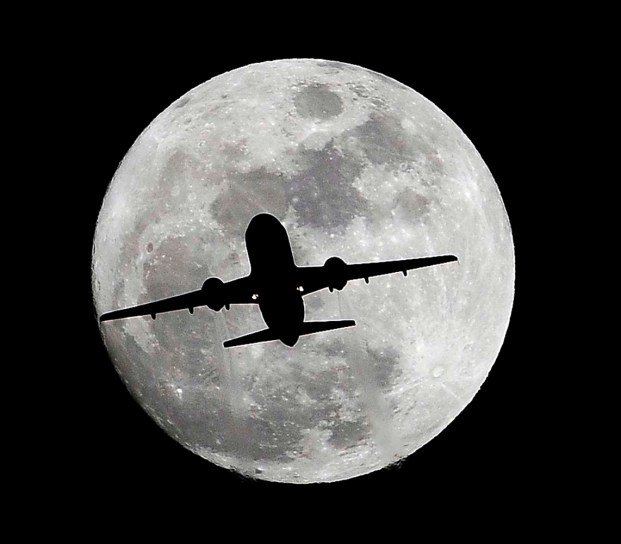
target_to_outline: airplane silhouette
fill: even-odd
[[[208,278],[200,289],[157,301],[106,313],[100,316],[100,322],[138,316],[150,315],[154,320],[157,314],[184,309],[192,313],[196,307],[207,306],[214,311],[219,311],[224,307],[228,310],[231,304],[258,304],[264,320],[269,328],[223,342],[225,348],[276,340],[292,348],[301,336],[348,327],[355,326],[355,320],[325,321],[304,321],[305,311],[303,297],[326,288],[342,290],[349,280],[364,279],[368,285],[370,277],[400,272],[406,276],[409,270],[446,263],[458,260],[456,256],[448,255],[411,259],[353,264],[346,264],[340,257],[331,257],[321,266],[306,266],[300,267],[295,264],[287,231],[277,218],[267,213],[261,213],[252,218],[245,233],[246,246],[251,269],[250,274],[225,283],[217,277]]]

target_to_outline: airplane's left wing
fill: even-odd
[[[405,275],[410,270],[451,262],[459,260],[453,254],[420,258],[366,263],[348,264],[338,257],[333,257],[327,260],[323,266],[313,267],[299,267],[301,289],[304,295],[326,288],[341,290],[349,280],[364,279],[368,283],[370,277],[378,276],[400,272]]]
[[[202,289],[190,292],[152,302],[110,312],[104,314],[100,316],[100,322],[131,317],[150,315],[154,320],[157,314],[183,309],[188,310],[192,313],[195,307],[203,306],[207,304]]]
[[[206,306],[215,311],[219,311],[223,306],[228,308],[232,304],[251,304],[256,302],[252,297],[253,291],[250,278],[246,276],[227,283],[222,282],[219,278],[211,278],[206,281],[201,289],[194,291],[148,303],[109,312],[100,316],[100,322],[139,316],[150,316],[155,319],[157,314],[179,310],[187,310],[192,314],[195,307]]]

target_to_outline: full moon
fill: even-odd
[[[307,320],[355,319],[357,327],[301,337],[293,349],[277,341],[226,349],[222,342],[266,327],[256,305],[232,305],[229,311],[213,312],[206,307],[163,314],[102,323],[101,333],[111,359],[132,395],[162,429],[186,448],[217,465],[253,478],[292,483],[330,482],[360,476],[404,459],[441,432],[470,402],[486,378],[500,350],[508,326],[514,295],[514,253],[510,226],[501,196],[488,168],[468,138],[438,107],[410,88],[384,75],[353,65],[323,60],[297,59],[261,63],[233,70],[195,87],[164,110],[137,139],[115,173],[102,204],[94,239],[91,280],[97,314],[199,289],[205,279],[214,275],[226,282],[250,273],[243,234],[251,218],[262,211],[274,215],[286,226],[297,265],[321,265],[332,255],[351,263],[454,254],[458,262],[392,275],[351,282],[340,292],[321,291],[305,297]]]

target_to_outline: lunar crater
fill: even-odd
[[[191,98],[190,96],[185,96],[174,103],[174,107],[177,108],[182,108],[190,102]]]
[[[302,87],[296,94],[294,98],[295,109],[302,118],[312,118],[322,120],[326,120],[337,116],[344,111],[343,101],[336,92],[332,91],[328,85],[317,83],[310,83]]]
[[[327,482],[359,476],[405,458],[434,437],[469,403],[488,374],[502,345],[513,301],[514,259],[510,226],[497,187],[482,159],[457,126],[426,98],[388,77],[343,63],[302,59],[277,61],[240,68],[198,86],[166,109],[137,139],[114,175],[100,212],[93,247],[93,293],[97,314],[199,288],[208,276],[231,280],[249,273],[244,233],[250,219],[259,212],[270,212],[286,224],[297,264],[317,266],[334,254],[352,263],[447,254],[458,255],[460,262],[371,280],[350,282],[341,293],[319,292],[305,298],[307,319],[356,319],[357,327],[303,337],[292,350],[276,341],[226,351],[222,341],[266,327],[258,307],[242,305],[217,313],[201,306],[192,315],[185,311],[104,323],[100,330],[113,363],[130,392],[156,422],[179,443],[216,464],[256,478],[284,482]]]

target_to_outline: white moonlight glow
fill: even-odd
[[[470,402],[489,372],[503,342],[513,302],[514,256],[509,223],[494,179],[470,141],[444,113],[414,90],[384,76],[353,65],[318,60],[283,60],[249,66],[221,75],[191,90],[161,113],[135,142],[115,174],[103,203],[94,240],[93,288],[97,314],[197,289],[211,275],[230,280],[249,273],[243,234],[251,217],[269,211],[286,225],[298,265],[320,265],[333,254],[353,263],[455,253],[460,262],[384,277],[350,283],[342,292],[320,292],[306,297],[307,319],[356,319],[357,327],[303,337],[292,350],[278,341],[225,350],[222,341],[265,328],[257,306],[232,306],[229,312],[197,308],[193,315],[184,311],[103,323],[101,331],[111,358],[133,396],[170,436],[203,458],[246,475],[281,482],[327,482],[359,476],[404,458],[434,437]]]

